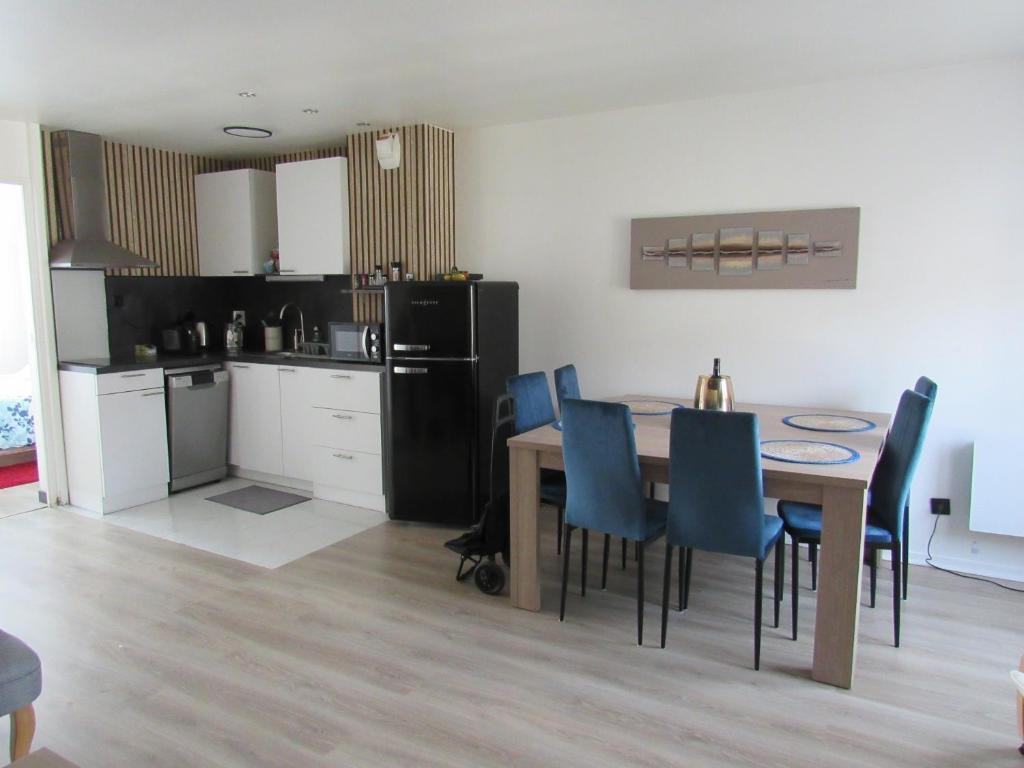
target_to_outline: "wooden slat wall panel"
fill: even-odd
[[[351,272],[371,272],[377,263],[387,272],[391,261],[401,261],[403,274],[411,271],[421,280],[454,267],[454,135],[449,131],[426,124],[356,134],[348,138],[348,146],[327,147],[260,158],[232,160],[210,158],[114,142],[104,142],[112,240],[158,263],[157,270],[109,270],[107,274],[184,276],[199,275],[194,180],[196,174],[244,168],[272,171],[278,163],[342,156],[349,157],[349,193]],[[51,245],[73,235],[66,186],[68,180],[66,151],[47,129],[43,141]],[[403,157],[399,169],[382,172],[376,160],[374,138],[396,131],[401,136]],[[380,296],[355,296],[354,312],[357,319],[380,318],[383,307]]]
[[[454,234],[454,133],[434,126],[414,125],[373,131],[352,135],[348,139],[351,269],[353,273],[370,273],[378,263],[387,274],[391,261],[401,261],[403,274],[412,271],[418,279],[428,279],[440,272],[448,271],[455,263]],[[397,170],[382,171],[376,159],[375,138],[398,132],[402,145],[402,162]],[[356,320],[381,320],[382,301],[378,295],[355,295],[352,303]]]

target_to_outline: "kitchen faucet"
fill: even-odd
[[[299,315],[299,326],[293,331],[293,351],[297,352],[301,351],[301,346],[304,341],[304,320],[301,308],[293,302],[287,302],[282,307],[279,314],[279,319],[283,322],[286,310],[290,307],[294,307]]]

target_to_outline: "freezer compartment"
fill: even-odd
[[[400,520],[469,525],[477,519],[477,365],[474,361],[396,360],[388,360],[387,385],[388,412],[387,491],[390,518]]]
[[[474,305],[475,284],[462,282],[404,282],[387,284],[385,291],[385,308],[387,345],[386,354],[387,358],[438,358],[467,359],[476,356]]]

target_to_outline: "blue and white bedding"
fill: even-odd
[[[17,373],[0,376],[0,450],[27,446],[35,444],[34,425],[32,411],[31,386],[27,368]]]

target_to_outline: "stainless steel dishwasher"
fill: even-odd
[[[228,398],[230,374],[219,365],[206,365],[165,370],[170,471],[170,491],[174,492],[224,478],[227,472]]]

